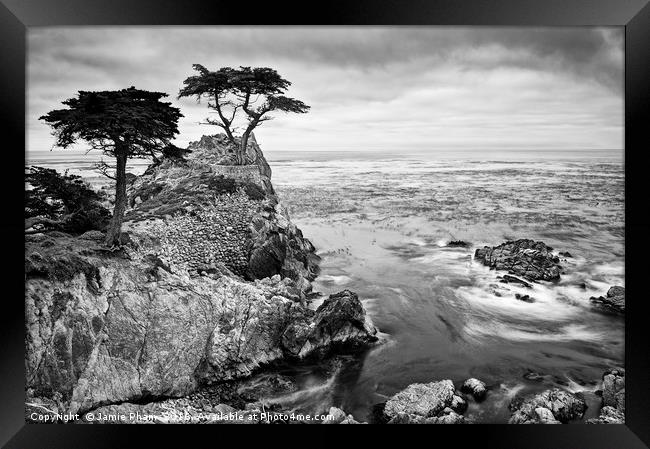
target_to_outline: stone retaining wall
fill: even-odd
[[[203,271],[214,265],[221,263],[235,273],[241,275],[245,274],[248,263],[247,245],[250,234],[249,228],[252,218],[260,210],[260,203],[252,200],[245,194],[239,193],[218,196],[213,205],[195,214],[187,214],[175,216],[158,225],[161,246],[160,251],[160,259],[172,268],[183,268],[189,270]]]

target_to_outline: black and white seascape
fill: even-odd
[[[108,28],[38,28],[29,31],[26,178],[26,419],[31,422],[240,423],[595,423],[625,422],[624,283],[623,31],[617,28],[290,27]]]

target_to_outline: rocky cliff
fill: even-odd
[[[316,276],[318,259],[311,244],[289,218],[275,194],[270,179],[271,171],[254,139],[250,147],[246,166],[229,166],[231,151],[223,135],[205,137],[189,146],[192,151],[186,159],[163,159],[131,182],[123,248],[111,251],[101,246],[102,234],[94,230],[77,238],[60,233],[37,234],[26,238],[26,362],[28,403],[52,411],[78,413],[109,404],[184,396],[203,385],[247,376],[259,368],[283,358],[298,358],[323,354],[338,348],[360,347],[376,341],[376,331],[356,295],[348,290],[328,297],[318,309],[308,307],[312,280]]]
[[[254,138],[250,142],[247,160],[251,164],[243,166],[223,165],[231,162],[232,149],[224,135],[203,136],[200,141],[191,143],[188,147],[191,151],[185,160],[168,159],[151,166],[142,176],[135,179],[129,189],[131,210],[127,211],[124,229],[129,235],[133,244],[151,254],[156,254],[173,272],[208,273],[221,264],[247,279],[270,277],[276,274],[293,279],[304,294],[310,291],[310,282],[318,273],[318,258],[311,243],[291,221],[287,212],[278,201],[271,183],[271,170]]]

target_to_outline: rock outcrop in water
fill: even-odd
[[[598,418],[589,419],[585,422],[588,424],[625,424],[625,417],[624,412],[610,406],[606,406],[601,409]]]
[[[625,410],[625,370],[621,368],[614,368],[605,372],[603,376],[603,383],[602,387],[603,391],[603,406],[611,406],[624,412]]]
[[[556,389],[548,390],[528,398],[524,399],[516,399],[510,404],[510,408],[513,413],[509,421],[510,424],[559,424],[578,419],[582,417],[586,409],[586,403],[579,395],[560,390]]]
[[[470,378],[463,383],[461,387],[461,392],[467,393],[472,395],[476,399],[474,400],[480,401],[484,400],[487,394],[487,391],[485,383],[475,378]]]
[[[377,340],[375,328],[367,316],[356,294],[348,290],[331,295],[321,304],[315,312],[305,308],[286,328],[282,334],[282,346],[288,354],[299,357],[303,357],[320,349],[333,347],[338,345],[353,346],[365,346]]]
[[[604,311],[620,314],[625,314],[625,288],[620,286],[613,286],[607,291],[606,296],[592,297],[589,299],[593,305]]]
[[[423,384],[418,383],[409,385],[406,389],[396,394],[387,401],[382,411],[388,424],[456,424],[463,423],[464,419],[461,414],[467,406],[461,396],[456,395],[454,385],[451,380],[442,380],[442,381]]]
[[[311,279],[316,275],[318,259],[311,244],[291,222],[277,200],[270,184],[270,170],[256,144],[252,144],[251,166],[218,165],[229,155],[221,137],[211,136],[189,146],[193,151],[187,161],[164,160],[152,166],[129,186],[131,208],[127,213],[125,224],[129,242],[116,252],[102,247],[103,234],[95,232],[76,238],[60,233],[27,236],[25,257],[27,397],[31,407],[75,413],[126,402],[185,397],[202,385],[245,377],[265,365],[284,358],[299,358],[326,353],[335,348],[364,346],[376,340],[376,332],[356,295],[348,290],[331,296],[315,311],[306,306]],[[253,256],[260,249],[266,256]]]
[[[599,414],[599,417],[588,420],[587,423],[596,424],[621,424],[625,423],[625,370],[622,368],[614,368],[607,371],[603,374],[602,391],[602,407]]]
[[[552,248],[541,242],[528,239],[520,239],[513,241],[508,241],[495,247],[486,246],[475,251],[475,259],[492,268],[499,270],[505,270],[513,274],[521,276],[531,281],[539,280],[552,281],[560,279],[561,268],[558,257],[552,254]]]
[[[331,407],[326,418],[323,422],[323,424],[361,424],[360,422],[356,421],[352,415],[347,413],[343,410],[339,408],[335,407]]]
[[[501,277],[500,282],[506,284],[515,283],[513,284],[518,284],[524,287],[528,288],[532,288],[531,284],[523,280],[511,275],[506,274]]]

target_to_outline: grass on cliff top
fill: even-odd
[[[97,258],[106,253],[102,240],[95,241],[76,237],[60,232],[54,232],[39,236],[30,236],[26,237],[25,260],[25,279],[44,278],[54,282],[65,282],[70,281],[78,274],[82,272],[85,276],[88,288],[92,292],[97,292],[101,284]]]

